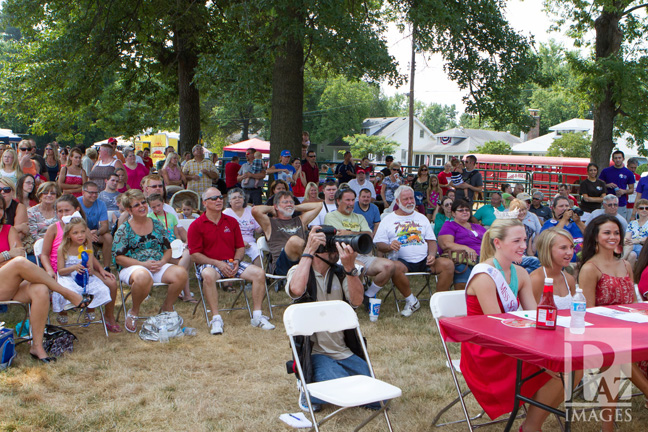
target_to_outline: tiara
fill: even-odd
[[[510,211],[499,211],[496,209],[494,209],[494,212],[496,219],[517,219],[519,214],[519,209],[515,209]]]

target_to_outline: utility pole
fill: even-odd
[[[409,120],[408,143],[408,148],[407,165],[412,167],[413,161],[413,151],[414,129],[414,89],[415,67],[415,61],[416,49],[415,49],[417,29],[415,25],[412,26],[412,41],[410,73],[410,81],[409,104]]]

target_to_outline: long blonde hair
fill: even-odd
[[[511,228],[524,226],[520,220],[516,219],[496,219],[484,235],[482,240],[480,254],[480,262],[483,262],[491,258],[495,255],[495,248],[493,240],[496,239],[503,240],[508,234]]]
[[[4,159],[0,160],[0,165],[2,169],[8,172],[15,171],[16,178],[20,178],[24,174],[21,169],[19,164],[17,152],[12,148],[8,148],[3,152],[3,156],[8,153],[13,155],[13,162],[9,168],[6,167],[4,163]]]
[[[79,217],[73,217],[70,221],[65,227],[63,235],[63,239],[60,247],[63,251],[63,255],[66,260],[68,257],[68,252],[72,243],[71,239],[69,235],[70,231],[76,226],[81,225],[87,230],[87,225],[84,219]],[[92,248],[88,246],[88,240],[87,238],[83,245],[83,246],[90,250]]]
[[[443,190],[441,189],[437,174],[430,174],[429,177],[429,185],[427,191],[428,198],[431,193],[432,192],[436,192],[438,195],[440,200],[443,195]],[[432,178],[436,179],[436,187],[432,187]]]

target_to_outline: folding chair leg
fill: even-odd
[[[200,303],[196,303],[194,308],[193,315],[195,316],[199,304],[202,304],[205,318],[208,329],[210,326],[210,321],[208,316],[208,312],[205,299],[201,281],[199,279],[198,281],[198,285],[201,297],[201,301]]]
[[[99,307],[100,314],[101,316],[101,320],[104,330],[106,337],[109,337],[105,319],[104,309],[103,305]]]

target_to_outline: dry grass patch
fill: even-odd
[[[12,368],[0,376],[0,430],[5,431],[246,431],[274,431],[291,430],[277,418],[283,412],[298,412],[295,377],[285,373],[285,363],[291,356],[281,317],[284,309],[275,309],[275,331],[265,331],[250,327],[247,311],[224,313],[224,336],[209,335],[200,306],[196,316],[192,317],[193,305],[177,302],[176,309],[185,320],[185,325],[198,328],[198,336],[173,340],[167,344],[144,342],[136,335],[124,333],[105,336],[100,325],[71,329],[79,338],[74,352],[50,366],[42,366],[30,359],[25,345],[19,346],[19,354]],[[431,431],[430,422],[439,408],[455,398],[455,392],[427,302],[410,319],[398,316],[391,296],[383,305],[380,320],[371,324],[365,311],[358,312],[377,376],[403,389],[403,396],[393,402],[390,415],[397,431]],[[351,409],[322,428],[329,431],[350,431],[365,413]],[[621,431],[643,432],[648,421],[648,410],[641,409],[641,397],[633,401],[633,424],[621,423]],[[143,313],[154,313],[161,302],[161,293],[157,292],[144,306]],[[574,431],[598,431],[599,425],[592,423],[573,427]],[[365,431],[385,431],[384,421],[373,421]],[[283,293],[272,293],[273,304],[287,301]],[[456,419],[460,417],[460,408],[453,408],[445,418]],[[229,305],[233,295],[220,293],[222,305]],[[553,419],[545,425],[544,431],[559,430]],[[467,430],[463,424],[442,429],[450,432]],[[475,413],[479,412],[477,404],[469,397],[469,408]],[[503,430],[502,424],[486,429],[494,431]]]

